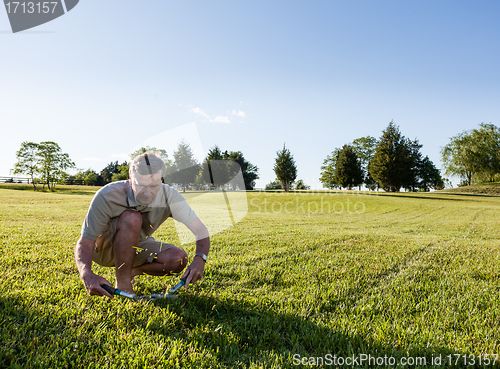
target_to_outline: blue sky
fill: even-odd
[[[319,189],[320,166],[327,155],[337,147],[366,135],[378,137],[392,119],[406,137],[418,139],[423,144],[422,153],[441,166],[439,151],[453,135],[484,122],[500,125],[500,22],[500,2],[496,1],[219,1],[168,1],[82,0],[71,12],[47,24],[16,34],[11,33],[6,12],[0,10],[0,122],[3,134],[0,155],[0,175],[7,175],[15,162],[15,153],[23,141],[56,141],[81,169],[92,168],[98,171],[111,161],[120,160],[135,147],[156,135],[170,136],[163,148],[173,153],[176,139],[184,138],[205,151],[216,144],[223,149],[242,151],[247,159],[260,168],[259,188],[274,179],[273,165],[276,152],[286,143],[298,165],[298,178]],[[182,137],[182,127],[194,123],[199,137]]]

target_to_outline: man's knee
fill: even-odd
[[[171,271],[175,273],[180,273],[187,266],[188,256],[186,252],[182,249],[177,247],[170,250],[168,251],[171,251],[170,257],[173,262],[173,267],[175,268]]]
[[[187,265],[188,260],[188,256],[186,252],[183,250],[179,248],[178,250],[177,248],[177,260],[179,260],[179,271],[177,272],[181,272]]]
[[[124,227],[128,229],[139,230],[141,230],[140,229],[142,225],[142,216],[139,212],[131,210],[125,210],[119,217],[117,227],[118,229],[122,227]]]

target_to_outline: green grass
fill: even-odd
[[[18,191],[0,186],[0,323],[0,367],[56,368],[158,368],[162,367],[195,368],[270,368],[293,367],[293,355],[316,357],[330,354],[344,357],[362,354],[377,356],[425,356],[429,363],[433,355],[500,354],[500,226],[500,197],[442,193],[411,194],[283,193],[249,193],[249,214],[236,226],[211,237],[212,247],[204,279],[187,290],[181,290],[178,300],[134,303],[117,297],[113,300],[88,296],[84,290],[73,261],[73,249],[95,188],[61,188],[53,192]],[[158,292],[176,283],[179,277],[142,277],[138,278],[135,289],[140,293]],[[170,220],[157,232],[157,238],[179,244],[174,225]],[[113,281],[113,269],[94,266],[95,271]],[[193,256],[193,243],[184,246]]]

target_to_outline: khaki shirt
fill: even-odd
[[[110,183],[99,190],[94,196],[91,203],[86,217],[82,226],[81,234],[86,238],[95,241],[110,221],[119,216],[126,210],[134,210],[140,212],[142,216],[142,220],[141,240],[145,239],[152,235],[164,221],[170,217],[178,221],[188,225],[195,220],[197,216],[187,203],[185,199],[174,189],[164,184],[157,194],[154,200],[148,205],[141,205],[135,199],[129,180]]]

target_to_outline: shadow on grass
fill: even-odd
[[[473,197],[485,197],[489,198],[494,197],[500,197],[500,193],[474,193],[456,192],[458,193],[453,192],[450,192],[446,193],[440,193],[440,195],[460,196]]]
[[[471,199],[465,199],[449,198],[445,196],[444,197],[440,197],[444,195],[452,196],[456,196],[463,195],[467,196],[486,197],[494,197],[496,196],[486,195],[475,195],[465,194],[443,193],[438,194],[440,195],[425,196],[411,195],[403,193],[399,194],[395,193],[384,193],[384,194],[380,196],[388,197],[409,198],[421,200],[433,200],[456,201],[468,201]]]
[[[102,187],[96,186],[74,186],[64,185],[56,186],[53,190],[46,189],[48,188],[42,189],[42,185],[38,185],[35,191],[32,185],[22,184],[0,184],[0,190],[5,189],[23,191],[27,191],[39,193],[47,193],[75,195],[88,195],[92,196]]]
[[[184,295],[173,303],[160,300],[153,302],[156,306],[169,309],[181,317],[187,333],[184,338],[217,354],[217,362],[229,367],[236,362],[241,363],[246,367],[253,363],[259,363],[266,367],[273,366],[280,362],[285,367],[293,367],[299,358],[323,357],[324,362],[328,355],[345,358],[354,356],[360,358],[361,354],[370,355],[374,358],[392,357],[398,360],[403,357],[421,358],[425,357],[426,365],[413,365],[412,368],[431,367],[431,359],[440,353],[443,357],[458,353],[447,347],[427,347],[425,342],[418,348],[412,349],[397,347],[367,339],[361,335],[345,333],[346,329],[327,327],[309,318],[292,314],[276,313],[272,305],[255,307],[242,300],[220,300],[214,297],[198,295]],[[173,333],[160,324],[154,325],[148,324],[148,329],[155,334],[169,335]],[[366,361],[362,365],[350,367],[389,367],[385,361],[383,365],[375,365]],[[147,322],[141,322],[146,326]]]
[[[63,326],[45,316],[36,316],[38,315],[36,310],[31,311],[25,307],[22,301],[18,298],[6,297],[0,298],[0,319],[2,327],[0,335],[0,368],[40,367],[41,363],[33,359],[38,355],[43,357],[41,346],[45,346],[54,332],[61,331]]]
[[[57,189],[52,193],[56,193],[68,195],[81,195],[94,196],[98,189],[100,189],[100,187],[96,187],[95,191],[94,189],[90,190],[85,191],[85,190],[65,189],[61,190]]]
[[[41,302],[41,297],[30,294],[25,297],[0,297],[0,320],[1,324],[0,337],[0,368],[70,368],[82,366],[89,367],[95,367],[106,354],[103,341],[95,338],[97,332],[103,328],[98,325],[83,331],[74,316],[79,313],[75,311],[61,313],[64,308],[45,302]],[[98,352],[99,354],[89,358],[89,352]]]
[[[216,358],[219,367],[229,368],[249,366],[283,368],[292,367],[301,359],[323,361],[325,365],[335,357],[356,357],[359,365],[347,366],[357,368],[391,367],[387,361],[378,366],[373,360],[409,358],[425,358],[425,365],[412,365],[411,368],[430,368],[431,358],[440,354],[444,357],[458,353],[446,347],[426,347],[424,341],[419,348],[402,348],[368,339],[362,335],[347,332],[348,328],[328,327],[316,322],[313,318],[278,312],[270,303],[254,306],[243,300],[231,299],[221,300],[212,296],[184,294],[177,300],[159,300],[152,302],[157,308],[168,310],[180,319],[176,325],[166,325],[161,319],[152,323],[147,316],[128,318],[128,327],[140,327],[151,334],[182,340],[182,345],[211,351]],[[83,329],[80,322],[75,322],[77,311],[68,311],[63,314],[47,314],[47,306],[38,306],[37,300],[32,298],[23,301],[19,298],[1,297],[0,302],[0,319],[2,326],[0,334],[0,368],[89,367],[122,367],[127,362],[106,362],[105,357],[111,351],[115,357],[125,354],[120,351],[129,349],[124,341],[117,336],[116,325],[111,319],[124,305],[110,303],[105,312],[95,298],[91,299],[89,308],[102,311],[97,315],[103,322],[89,322]],[[371,362],[361,360],[361,354],[372,356]],[[136,304],[137,309],[141,309],[141,303]],[[140,367],[130,362],[130,367]]]

